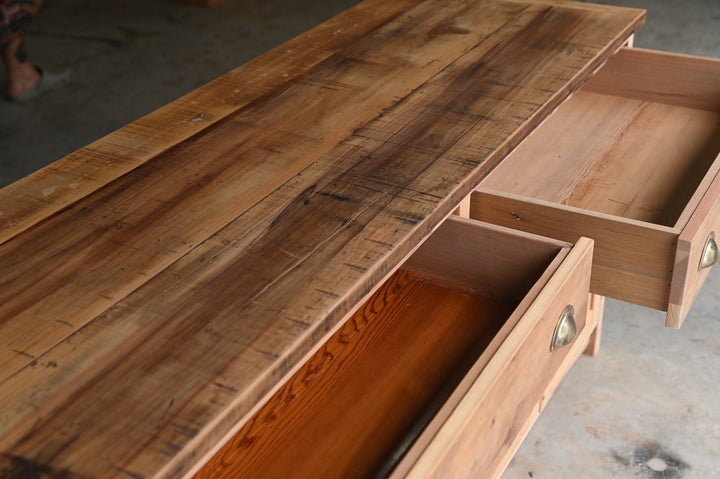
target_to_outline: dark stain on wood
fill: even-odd
[[[13,353],[14,352],[20,355],[27,357],[31,359],[34,359],[34,356],[23,351],[13,349]]]
[[[220,382],[214,382],[213,384],[219,388],[232,393],[234,394],[239,392],[237,389],[231,386],[219,383]]]
[[[188,438],[192,438],[196,436],[198,432],[198,429],[194,427],[186,425],[175,423],[171,423],[171,426],[178,432],[182,435]]]
[[[0,454],[0,479],[79,479],[78,475],[71,475],[69,471],[63,470],[55,469],[49,465],[26,458],[9,454]]]
[[[462,28],[450,23],[451,24],[446,24],[440,25],[430,30],[428,34],[428,38],[434,38],[441,35],[445,35],[458,34],[463,35],[471,33],[469,29]]]
[[[144,479],[144,476],[122,468],[116,467],[115,470],[124,476],[129,478],[132,479]]]

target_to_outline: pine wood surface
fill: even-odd
[[[643,21],[642,11],[604,7],[495,0],[472,2],[427,0],[410,9],[416,2],[367,2],[190,95],[0,192],[2,219],[0,254],[0,405],[0,470],[11,474],[40,469],[69,477],[179,477],[191,470],[237,422],[248,416],[323,338],[452,211],[490,169],[615,50]]]
[[[224,75],[204,86],[48,166],[0,190],[0,244],[157,156],[169,148],[185,140],[264,97],[275,94],[314,66],[328,59],[358,39],[372,33],[390,19],[421,2],[421,0],[367,0],[290,41]]]
[[[586,348],[582,353],[589,356],[595,356],[599,353],[602,333],[602,326],[605,302],[605,297],[597,294],[589,293],[588,316],[594,325],[595,323],[595,328],[590,337]]]
[[[295,477],[385,477],[410,447],[415,458],[428,443],[418,445],[417,436],[431,437],[432,422],[441,424],[453,408],[446,401],[456,404],[553,276],[588,274],[587,266],[575,268],[579,257],[588,262],[591,248],[587,239],[567,258],[572,245],[473,221],[452,218],[447,220],[377,292],[309,359],[194,477],[198,478],[233,477],[278,477],[292,469]],[[566,300],[582,298],[575,289],[587,288],[587,278],[563,290]],[[474,276],[447,274],[469,260]],[[523,238],[521,260],[507,254]],[[517,279],[501,289],[505,295],[498,294],[496,282],[507,282],[508,275]]]
[[[321,478],[328,477],[368,477],[380,471],[395,448],[415,439],[410,433],[425,416],[433,413],[494,336],[514,308],[511,302],[497,302],[457,289],[437,284],[435,279],[400,270],[303,366],[198,474],[196,478],[280,477],[294,470],[293,477]]]
[[[498,167],[482,183],[487,188],[671,227],[675,224],[720,152],[720,111],[711,111],[587,91],[583,89],[566,102]]]
[[[673,273],[673,278],[666,322],[666,326],[679,329],[684,321],[691,306],[711,268],[699,268],[701,257],[709,235],[714,231],[716,238],[720,237],[720,174],[717,173],[690,220],[684,228],[678,239],[676,257],[676,266]]]
[[[595,241],[591,287],[591,292],[661,310],[666,311],[679,230],[549,202],[487,189],[480,187],[471,197],[471,218],[554,238],[573,243],[583,236],[591,238]]]
[[[419,274],[429,275],[443,281],[460,284],[466,288],[480,292],[484,296],[502,301],[510,300],[521,301],[536,283],[561,248],[569,248],[570,243],[525,233],[491,224],[453,217],[445,221],[403,264],[403,268]]]
[[[638,48],[622,48],[585,84],[583,89],[604,93],[687,107],[712,111],[720,111],[720,86],[717,79],[720,74],[720,59],[656,51]]]
[[[532,409],[524,424],[518,424],[518,428],[513,441],[508,445],[503,454],[495,460],[493,472],[488,475],[488,479],[501,477],[505,469],[512,459],[514,453],[520,446],[534,424],[568,372],[582,353],[589,354],[597,350],[598,345],[593,343],[598,337],[600,331],[602,318],[602,309],[598,310],[598,314],[594,314],[592,307],[589,307],[584,326],[578,333],[577,337],[568,347],[569,349],[555,371],[541,395],[536,408]]]
[[[592,240],[581,238],[552,276],[486,365],[474,380],[419,458],[413,459],[407,478],[452,478],[498,477],[569,367],[582,352],[595,326],[592,317],[587,317],[589,279],[593,246]],[[578,335],[571,345],[550,351],[550,343],[560,314],[568,304],[574,306]]]

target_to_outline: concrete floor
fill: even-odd
[[[262,1],[234,0],[210,10],[168,1],[154,0],[117,0],[109,3],[90,0],[67,0],[49,3],[25,37],[32,61],[49,68],[72,68],[72,80],[68,85],[26,105],[0,103],[0,186],[4,186],[155,109],[356,3],[352,0],[266,0]],[[603,345],[597,358],[582,357],[566,378],[504,475],[504,479],[698,478],[720,478],[720,272],[713,271],[681,332],[663,328],[665,314],[608,299],[606,307]],[[636,46],[716,57],[720,56],[720,0],[692,1],[615,0],[602,2],[649,9],[647,24],[636,37]]]

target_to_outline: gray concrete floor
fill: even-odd
[[[352,0],[266,0],[262,1],[234,0],[210,10],[163,0],[118,0],[110,2],[87,0],[69,0],[49,2],[25,38],[32,60],[49,69],[72,68],[71,83],[28,104],[0,103],[0,186],[4,186],[155,109],[356,3]],[[582,357],[563,382],[504,475],[504,479],[639,478],[720,478],[720,272],[713,272],[680,332],[663,328],[664,314],[608,299],[602,348],[597,358]],[[647,24],[636,37],[636,46],[716,57],[720,55],[720,0],[691,1],[611,0],[601,2],[649,9]]]

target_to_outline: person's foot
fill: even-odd
[[[22,68],[16,68],[12,75],[9,79],[7,91],[8,95],[16,95],[35,87],[41,80],[42,76],[38,68],[31,64],[26,64],[27,66],[23,65]]]
[[[28,82],[29,86],[26,84],[25,88],[18,88],[17,83],[14,90],[9,86],[7,95],[9,100],[14,101],[27,101],[39,95],[64,83],[69,79],[70,71],[66,70],[59,72],[53,72],[45,71],[38,67],[33,67],[37,74],[37,79],[34,83]]]

